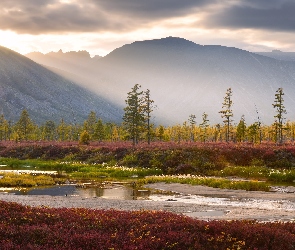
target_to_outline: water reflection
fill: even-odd
[[[74,185],[58,185],[60,186],[45,187],[41,188],[39,187],[27,189],[18,189],[6,190],[6,192],[11,193],[18,195],[39,195],[62,196],[77,196],[85,198],[88,197],[100,197],[108,199],[132,200],[137,199],[143,199],[148,198],[149,194],[148,190],[137,190],[131,187],[121,185],[117,185],[107,188],[97,187],[79,188]]]

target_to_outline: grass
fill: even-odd
[[[293,169],[287,170],[289,169],[273,169],[265,167],[251,166],[246,167],[236,166],[238,167],[230,166],[232,167],[227,167],[220,171],[217,171],[213,172],[215,175],[224,177],[229,176],[235,176],[243,178],[262,180],[268,181],[271,182],[276,182],[280,183],[285,182],[290,183],[295,181],[295,170]]]
[[[224,177],[231,176],[235,176],[248,179],[247,181],[234,181],[223,178],[208,178],[189,175],[161,175],[163,174],[162,170],[155,168],[150,168],[130,167],[120,166],[113,162],[100,164],[77,161],[61,161],[33,159],[22,160],[10,158],[1,158],[0,161],[1,169],[20,169],[43,170],[48,170],[55,171],[66,174],[66,177],[70,179],[117,179],[137,177],[146,179],[140,180],[137,185],[147,182],[158,182],[162,181],[167,182],[175,182],[196,185],[204,185],[217,188],[236,189],[241,189],[251,191],[253,190],[268,191],[270,186],[264,182],[260,182],[261,180],[275,183],[292,182],[295,180],[295,169],[287,170],[272,169],[262,166],[235,166],[227,167],[222,170],[211,172],[216,176]],[[21,181],[10,178],[1,179],[0,185],[4,186],[8,186],[11,180],[11,186],[19,185],[16,183],[23,183],[20,185],[33,185],[34,181],[31,179],[21,177],[26,180]]]
[[[222,178],[201,177],[188,175],[177,175],[175,176],[168,175],[164,176],[156,176],[148,177],[138,182],[142,184],[161,182],[172,183],[177,183],[195,185],[202,185],[211,187],[216,188],[227,189],[231,189],[238,190],[238,189],[250,191],[269,191],[270,188],[268,184],[264,182],[252,181],[234,181]]]
[[[26,187],[41,186],[54,185],[55,183],[54,179],[52,177],[43,175],[35,176],[28,174],[21,174],[23,175],[11,173],[5,173],[7,174],[3,174],[1,179],[0,180],[0,186],[5,187]]]

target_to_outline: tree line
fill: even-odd
[[[80,141],[80,143],[87,144],[93,141],[123,141],[130,140],[134,145],[145,140],[148,144],[152,141],[199,142],[216,142],[223,141],[260,143],[263,141],[272,141],[278,143],[295,140],[295,122],[286,121],[285,114],[287,113],[284,104],[284,93],[282,87],[276,91],[273,106],[275,110],[274,123],[270,125],[263,125],[257,112],[257,121],[247,126],[244,115],[241,117],[238,124],[234,124],[232,107],[233,103],[232,98],[233,92],[231,88],[227,89],[221,108],[219,112],[223,121],[222,123],[211,125],[208,116],[205,112],[202,115],[202,120],[200,124],[196,124],[196,116],[193,114],[189,115],[188,120],[176,125],[172,126],[155,125],[152,121],[154,111],[156,107],[151,97],[150,90],[142,91],[140,84],[135,84],[131,91],[127,93],[126,105],[124,109],[123,122],[120,124],[105,122],[97,116],[95,112],[91,111],[88,115],[87,119],[81,124],[67,124],[63,119],[58,123],[51,120],[47,121],[43,125],[38,125],[31,119],[27,110],[23,110],[18,121],[14,123],[5,119],[4,114],[0,115],[0,141],[26,141],[30,140],[35,141],[41,140],[48,141]]]

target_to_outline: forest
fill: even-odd
[[[202,122],[196,124],[196,116],[192,113],[184,123],[170,126],[156,125],[154,123],[153,111],[156,107],[149,90],[142,91],[140,85],[136,84],[127,95],[126,104],[124,111],[123,122],[119,124],[103,121],[93,110],[89,113],[87,118],[82,124],[72,123],[67,123],[62,119],[57,123],[52,120],[48,120],[44,124],[38,125],[31,118],[28,112],[25,108],[20,115],[19,120],[14,123],[6,119],[4,115],[0,115],[0,141],[58,141],[62,142],[69,141],[77,141],[83,144],[88,144],[92,142],[102,142],[131,141],[135,144],[142,142],[200,142],[204,143],[209,142],[233,142],[237,143],[244,142],[255,144],[259,144],[263,142],[288,143],[293,143],[295,139],[295,122],[291,121],[286,121],[285,115],[287,112],[284,106],[284,102],[283,97],[284,93],[282,88],[277,89],[274,99],[273,108],[275,109],[274,122],[270,125],[265,125],[260,119],[257,110],[257,121],[251,124],[247,124],[244,115],[237,121],[232,120],[234,115],[232,109],[233,104],[232,99],[233,92],[231,88],[227,89],[221,108],[219,112],[223,122],[216,124],[211,124],[208,115],[204,112],[202,115]]]

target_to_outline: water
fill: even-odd
[[[77,196],[85,198],[88,197],[100,197],[108,199],[132,200],[141,199],[147,199],[150,193],[146,190],[138,190],[122,185],[115,185],[109,188],[95,187],[79,188],[74,185],[56,185],[58,186],[44,187],[40,188],[40,187],[25,189],[4,189],[2,190],[8,193],[13,193],[17,195],[39,195],[62,196]]]

